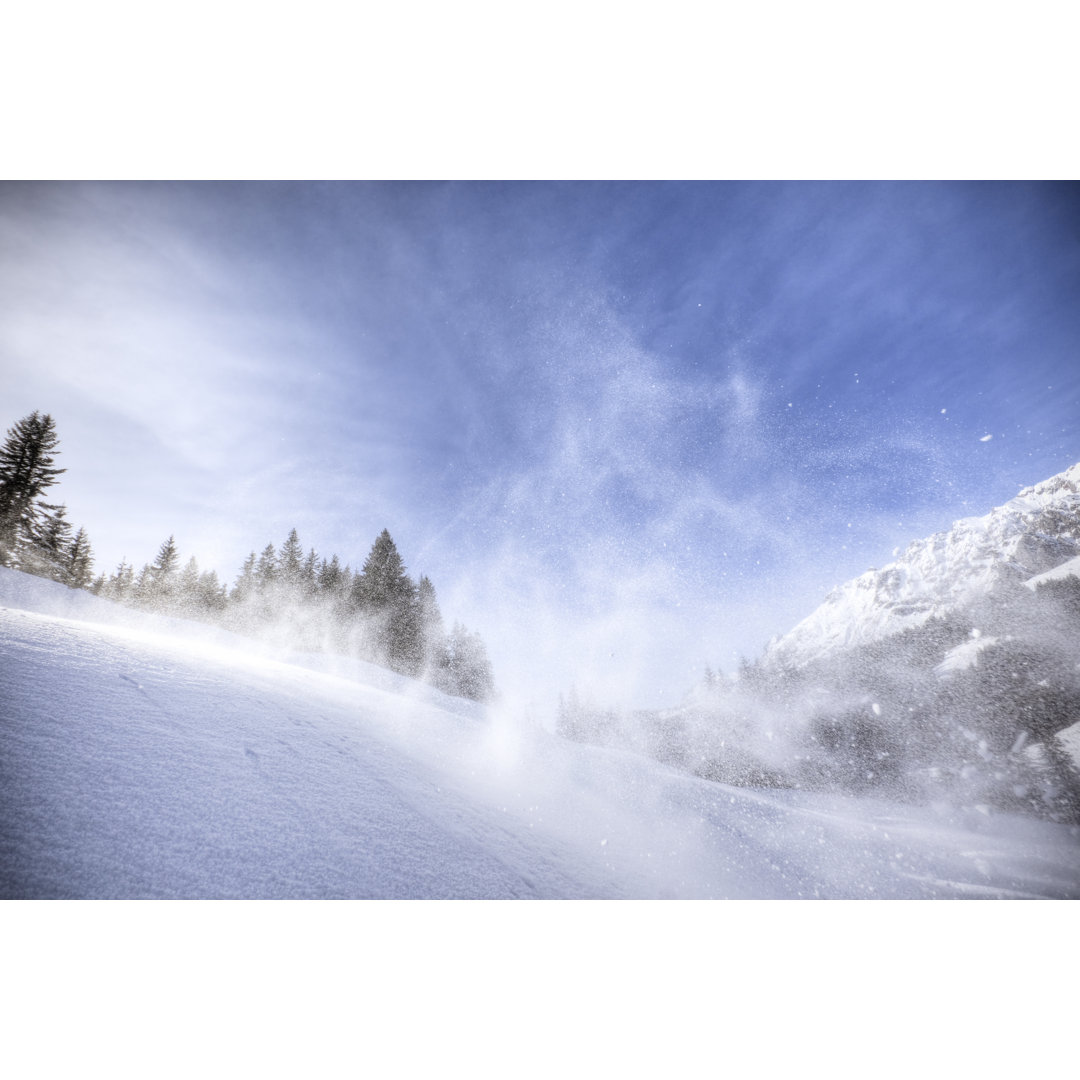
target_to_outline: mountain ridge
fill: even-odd
[[[1080,555],[1080,462],[1058,474],[1022,490],[1017,496],[983,516],[960,518],[951,527],[894,551],[895,560],[880,569],[874,568],[834,588],[819,607],[789,631],[769,642],[763,658],[767,666],[802,667],[831,653],[871,643],[957,611],[1007,581],[1022,582],[1052,571]]]

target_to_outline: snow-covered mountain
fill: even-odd
[[[1021,491],[1018,496],[984,516],[960,519],[948,530],[912,543],[887,566],[870,570],[831,591],[821,606],[784,636],[772,641],[765,652],[765,663],[800,667],[835,651],[869,643],[926,623],[932,617],[942,617],[990,593],[996,585],[1008,580],[1022,582],[1051,571],[1080,555],[1080,462],[1056,476]]]
[[[287,653],[199,624],[133,611],[48,581],[0,568],[0,898],[242,897],[513,898],[1080,897],[1080,837],[1068,826],[975,807],[920,807],[838,794],[738,789],[690,776],[626,751],[578,745],[531,726],[507,710],[446,697],[432,688],[359,661],[325,655]]]

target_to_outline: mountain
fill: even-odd
[[[956,522],[950,530],[911,544],[886,568],[872,570],[833,590],[821,607],[730,680],[712,678],[694,689],[681,706],[660,712],[623,714],[564,700],[558,731],[576,741],[630,749],[694,775],[741,787],[866,794],[922,805],[943,804],[1031,814],[1080,827],[1080,484],[1079,463],[985,515]]]
[[[549,734],[499,708],[449,697],[422,683],[357,660],[283,651],[197,623],[138,612],[61,585],[0,567],[0,898],[705,898],[890,897],[895,898],[1080,897],[1080,836],[1064,824],[967,807],[913,806],[888,800],[813,792],[746,790],[699,779],[625,751],[585,746]]]
[[[833,590],[817,610],[767,647],[764,663],[771,667],[801,667],[837,651],[868,644],[948,616],[1009,583],[1022,582],[1054,570],[1080,554],[1080,462],[1059,474],[1024,490],[1013,499],[984,516],[960,519],[948,530],[910,544],[895,561],[882,568],[870,570]]]

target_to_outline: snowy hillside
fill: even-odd
[[[863,645],[925,623],[932,617],[945,615],[989,592],[995,584],[1007,579],[1021,581],[1049,571],[1080,555],[1080,462],[1060,474],[1021,492],[1018,496],[984,516],[958,520],[950,530],[910,544],[895,561],[881,569],[872,569],[832,591],[821,606],[791,631],[768,645],[766,662],[800,667],[839,648]]]
[[[324,656],[273,654],[256,644],[206,627],[134,613],[53,583],[0,569],[0,897],[674,898],[679,897],[1080,897],[1080,835],[1063,825],[982,811],[906,807],[868,799],[736,789],[681,774],[630,753],[574,744],[524,725],[514,715],[467,703],[361,663]]]

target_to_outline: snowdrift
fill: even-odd
[[[363,663],[325,656],[281,653],[216,629],[131,611],[56,584],[0,568],[0,898],[517,898],[1080,897],[1080,829],[1006,814],[906,807],[868,799],[738,789],[684,775],[634,754],[567,742],[520,720],[509,707],[480,707]]]

